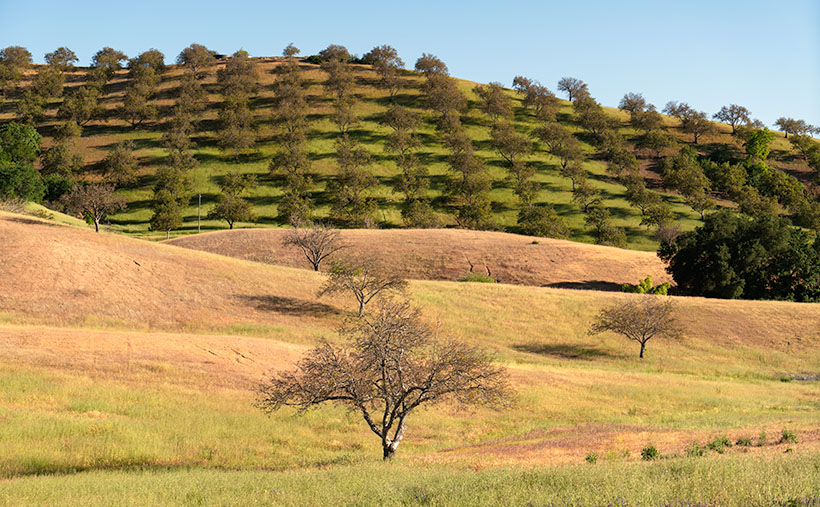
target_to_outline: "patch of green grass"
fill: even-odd
[[[226,229],[227,223],[205,218],[220,194],[219,180],[232,170],[256,175],[260,185],[246,195],[258,218],[254,224],[240,223],[236,227],[277,226],[278,205],[282,195],[281,178],[269,173],[269,162],[278,149],[272,123],[271,90],[264,85],[251,104],[258,130],[255,151],[236,160],[216,149],[214,132],[202,131],[193,136],[197,143],[193,152],[200,164],[193,172],[194,194],[183,213],[184,225],[173,236],[197,232],[198,194],[202,196],[202,231]],[[384,147],[389,128],[379,122],[388,105],[386,92],[372,87],[373,71],[359,66],[356,94],[360,99],[355,110],[361,121],[351,129],[351,136],[359,140],[374,160],[371,169],[379,182],[370,192],[379,205],[378,218],[386,227],[401,226],[401,196],[392,190],[398,171],[393,156],[385,152]],[[119,191],[130,202],[127,209],[111,217],[111,223],[121,232],[160,239],[166,235],[149,231],[154,172],[165,156],[161,143],[161,122],[125,132],[116,121],[86,128],[86,137],[105,136],[106,144],[128,137],[138,146],[136,156],[145,163],[138,185]],[[458,80],[458,86],[470,101],[470,110],[462,117],[465,130],[474,142],[476,156],[486,165],[493,184],[490,194],[495,221],[501,229],[517,230],[518,201],[505,163],[490,143],[491,121],[479,110],[472,83]],[[326,184],[337,174],[334,156],[334,143],[338,130],[330,120],[331,111],[322,88],[323,74],[312,71],[311,84],[307,90],[311,109],[308,139],[313,185],[311,196],[316,204],[316,219],[327,219],[330,209]],[[418,152],[421,162],[428,170],[431,184],[428,193],[434,208],[449,226],[455,225],[454,210],[443,200],[447,180],[451,177],[446,160],[448,153],[435,129],[435,115],[424,108],[420,76],[407,73],[407,87],[402,90],[400,102],[424,119],[418,132],[422,145]],[[593,242],[584,220],[585,216],[572,200],[570,181],[559,174],[557,161],[538,143],[534,143],[533,153],[525,160],[535,168],[534,180],[539,186],[536,202],[552,205],[571,230],[571,240]],[[584,163],[592,185],[600,191],[603,203],[611,212],[614,225],[624,227],[630,248],[653,251],[658,245],[649,228],[640,225],[642,215],[625,200],[626,189],[607,174],[605,164],[595,159],[595,147],[582,142],[588,160]],[[684,230],[692,229],[698,222],[698,216],[678,196],[668,193],[664,196]],[[520,96],[509,90],[515,105],[514,125],[519,132],[530,133],[539,125],[533,114],[523,109]],[[562,101],[558,120],[575,132],[581,132],[572,119],[572,105]],[[88,148],[87,159],[103,158],[104,147]],[[608,111],[623,120],[621,134],[632,135],[623,114],[616,110]],[[209,100],[215,106],[222,100],[213,87],[207,86],[212,93]],[[170,73],[165,76],[164,87],[177,86]],[[215,120],[215,109],[205,114],[205,121]]]

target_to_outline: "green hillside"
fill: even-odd
[[[282,177],[270,174],[269,164],[278,147],[275,137],[273,86],[284,58],[253,58],[259,77],[258,91],[250,98],[256,137],[254,148],[237,158],[219,149],[215,135],[219,102],[223,101],[215,72],[226,64],[222,61],[209,68],[202,82],[208,93],[208,105],[192,139],[198,166],[193,170],[194,196],[184,210],[184,224],[171,234],[182,235],[197,231],[197,195],[201,193],[203,230],[226,229],[226,222],[204,218],[218,198],[220,178],[231,171],[256,175],[259,185],[246,195],[257,218],[253,223],[241,223],[236,226],[282,226],[277,209],[282,193]],[[110,225],[116,230],[131,234],[162,237],[166,234],[149,230],[153,201],[154,174],[167,155],[160,138],[172,113],[175,94],[183,74],[183,68],[171,65],[163,75],[153,102],[159,109],[159,118],[134,128],[113,113],[122,102],[129,79],[127,70],[116,71],[101,102],[106,108],[106,120],[93,120],[85,126],[77,147],[85,162],[76,178],[96,182],[103,178],[101,160],[116,143],[128,139],[134,142],[139,163],[139,181],[118,191],[127,199],[127,209],[110,217]],[[379,227],[402,227],[400,210],[401,196],[392,190],[398,171],[394,156],[383,149],[389,128],[380,122],[391,103],[387,92],[377,86],[377,76],[371,65],[354,66],[356,106],[353,111],[361,121],[351,129],[351,135],[366,148],[375,163],[369,167],[379,182],[370,192],[377,199]],[[316,65],[303,61],[299,64],[306,79],[309,110],[308,145],[312,181],[311,196],[317,206],[314,217],[323,220],[329,213],[328,185],[337,175],[334,144],[339,132],[331,120],[332,100],[322,87],[327,75]],[[602,206],[611,212],[613,225],[625,228],[629,248],[649,250],[657,247],[653,227],[641,225],[641,212],[626,201],[624,184],[608,173],[589,136],[578,126],[571,102],[561,101],[556,119],[580,140],[585,153],[583,167],[587,170],[591,185],[599,190]],[[447,164],[447,152],[435,127],[436,114],[427,109],[422,87],[424,79],[419,72],[402,71],[402,86],[394,101],[422,116],[423,122],[418,134],[423,147],[417,152],[430,177],[429,197],[444,226],[456,226],[452,208],[443,195],[447,181],[453,176]],[[477,158],[485,163],[492,181],[492,208],[497,228],[518,233],[517,218],[519,206],[505,162],[490,141],[491,120],[479,109],[472,82],[458,80],[458,88],[469,98],[469,109],[460,119],[473,142]],[[572,200],[571,181],[558,173],[558,161],[537,141],[533,153],[524,160],[535,169],[536,203],[550,204],[570,229],[570,240],[593,242],[581,208]],[[700,217],[676,193],[661,189],[656,155],[629,145],[637,155],[641,173],[649,187],[663,190],[663,199],[671,205],[675,220],[684,231],[696,227]],[[769,164],[788,172],[807,184],[812,178],[807,165],[792,153],[788,141],[779,136],[773,141]],[[728,125],[718,125],[721,132],[701,139],[696,148],[704,154],[725,143],[738,158],[743,154],[742,140],[730,135]],[[531,112],[522,106],[522,96],[511,89],[505,91],[514,100],[514,129],[528,135],[540,124]],[[63,98],[49,100],[45,119],[36,125],[48,148],[58,122],[57,111]],[[618,133],[633,144],[638,132],[629,126],[627,112],[607,108],[608,113],[619,120]],[[67,73],[65,94],[84,84],[87,68],[78,67]],[[683,143],[691,142],[691,135],[681,132],[677,118],[664,117],[666,131]],[[0,121],[14,120],[21,94],[3,103]],[[721,205],[735,205],[716,192],[711,196]],[[27,75],[30,80],[42,66],[36,66]],[[19,84],[22,91],[30,84],[26,79]]]

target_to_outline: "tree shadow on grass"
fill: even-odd
[[[254,305],[256,309],[263,311],[270,311],[288,315],[311,316],[324,316],[341,313],[338,310],[326,304],[294,298],[268,295],[262,296],[237,295],[236,298],[250,304]]]
[[[569,281],[565,282],[558,282],[546,284],[545,287],[566,289],[587,290],[594,290],[616,292],[621,292],[622,285],[617,283],[598,280],[584,280],[586,281],[573,282]]]
[[[529,343],[525,344],[518,344],[511,346],[515,350],[521,352],[546,356],[552,356],[564,359],[591,360],[595,358],[610,357],[615,357],[613,354],[595,347],[581,345],[565,344]]]

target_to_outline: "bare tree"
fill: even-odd
[[[323,225],[314,225],[307,227],[297,227],[286,234],[282,242],[283,246],[296,246],[301,250],[315,271],[319,271],[320,265],[323,261],[332,255],[341,250],[348,247],[342,240],[339,231]]]
[[[96,232],[99,232],[100,223],[112,212],[120,210],[125,208],[125,199],[114,194],[115,186],[106,184],[94,184],[92,185],[79,185],[74,187],[74,189],[63,197],[63,201],[69,210],[89,217],[94,223]]]
[[[331,269],[328,274],[328,278],[318,293],[318,297],[328,294],[344,292],[352,293],[358,304],[358,316],[363,315],[365,306],[378,296],[404,291],[408,285],[406,281],[393,271],[379,264],[372,259],[362,259],[358,260],[343,259],[332,261]]]
[[[675,318],[676,308],[669,298],[649,296],[631,297],[623,302],[615,304],[600,311],[590,329],[590,334],[595,334],[607,331],[612,331],[625,336],[630,340],[640,343],[640,352],[639,357],[643,358],[647,341],[656,336],[675,338],[679,337],[682,331]]]
[[[268,414],[284,406],[295,406],[301,413],[328,401],[333,401],[361,414],[371,431],[380,438],[385,461],[393,457],[406,432],[408,416],[421,404],[430,405],[452,400],[459,403],[497,407],[508,405],[512,394],[505,370],[493,365],[491,356],[477,347],[447,339],[439,339],[431,329],[421,321],[419,312],[403,300],[383,303],[372,313],[340,329],[340,335],[350,340],[350,345],[338,347],[324,342],[306,354],[294,371],[279,374],[260,386],[258,406]]]

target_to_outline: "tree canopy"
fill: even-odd
[[[692,231],[681,234],[673,241],[662,245],[658,255],[670,264],[667,269],[680,289],[692,295],[722,298],[763,299],[775,299],[801,301],[820,301],[820,240],[811,241],[807,233],[791,225],[787,219],[768,214],[751,217],[740,215],[728,210],[721,210],[706,216],[704,224]]]

